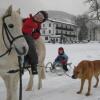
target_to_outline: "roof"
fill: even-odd
[[[68,21],[64,21],[56,19],[49,19],[51,18],[47,19],[52,22],[55,22],[67,24],[77,26],[76,24],[69,21],[68,23]]]
[[[76,16],[70,14],[62,11],[49,10],[48,12],[47,10],[49,18],[47,18],[51,21],[63,23],[68,24],[75,25],[75,22]]]

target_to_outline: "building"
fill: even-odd
[[[43,23],[41,29],[41,34],[45,42],[60,43],[69,43],[76,42],[78,38],[77,37],[77,33],[76,29],[77,31],[77,25],[76,27],[75,23],[74,19],[75,21],[75,16],[67,14],[67,13],[59,11],[48,11],[49,15],[49,20]]]

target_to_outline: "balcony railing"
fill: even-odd
[[[56,29],[64,30],[69,31],[74,31],[74,29],[70,28],[66,28],[60,27],[56,27]]]
[[[56,33],[56,35],[59,35],[69,37],[78,37],[76,35],[68,34]]]

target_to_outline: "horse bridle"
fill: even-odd
[[[2,57],[6,55],[7,53],[9,55],[12,49],[12,46],[13,42],[20,38],[24,37],[24,35],[20,35],[16,37],[13,37],[7,26],[5,22],[5,19],[10,16],[12,15],[6,15],[8,16],[4,16],[2,19],[3,23],[2,28],[2,33],[3,41],[5,45],[5,46],[7,49],[4,53],[0,55],[0,57]],[[4,33],[5,33],[7,38],[10,44],[10,48],[9,49],[6,43]],[[4,31],[5,29],[5,32]]]
[[[7,49],[4,53],[0,55],[0,57],[2,57],[6,55],[7,53],[9,55],[12,49],[12,46],[13,42],[20,38],[24,37],[24,35],[20,35],[15,37],[13,37],[7,26],[5,22],[5,18],[9,17],[10,16],[12,15],[7,15],[8,16],[4,16],[2,19],[3,23],[2,28],[2,32],[3,40],[4,44]],[[12,73],[21,72],[19,73],[20,79],[20,83],[19,96],[19,100],[22,100],[22,79],[23,69],[21,59],[22,59],[21,56],[18,56],[19,69],[15,70],[10,70],[6,73]],[[4,34],[6,34],[6,36],[10,44],[10,48],[9,49],[6,43]],[[4,31],[5,29],[5,33]]]

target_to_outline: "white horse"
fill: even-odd
[[[23,56],[27,54],[28,50],[28,46],[25,39],[23,38],[22,33],[22,20],[18,12],[19,11],[12,11],[12,7],[11,6],[6,10],[5,14],[0,17],[0,55],[4,54],[4,56],[0,57],[0,75],[4,81],[6,87],[7,93],[7,95],[6,100],[18,100],[17,89],[19,77],[19,73],[18,72],[13,74],[8,74],[7,72],[10,70],[18,69],[19,68],[18,65],[18,61],[17,56],[20,55],[18,56]],[[12,48],[11,51],[7,52],[6,51],[10,49],[11,48]]]
[[[38,56],[38,89],[42,88],[42,79],[45,79],[45,71],[44,62],[46,53],[45,46],[44,42],[43,41],[41,35],[40,38],[36,40],[35,41],[36,48]],[[31,91],[33,86],[33,77],[32,73],[30,73],[30,77],[27,88],[26,87],[26,91]]]

